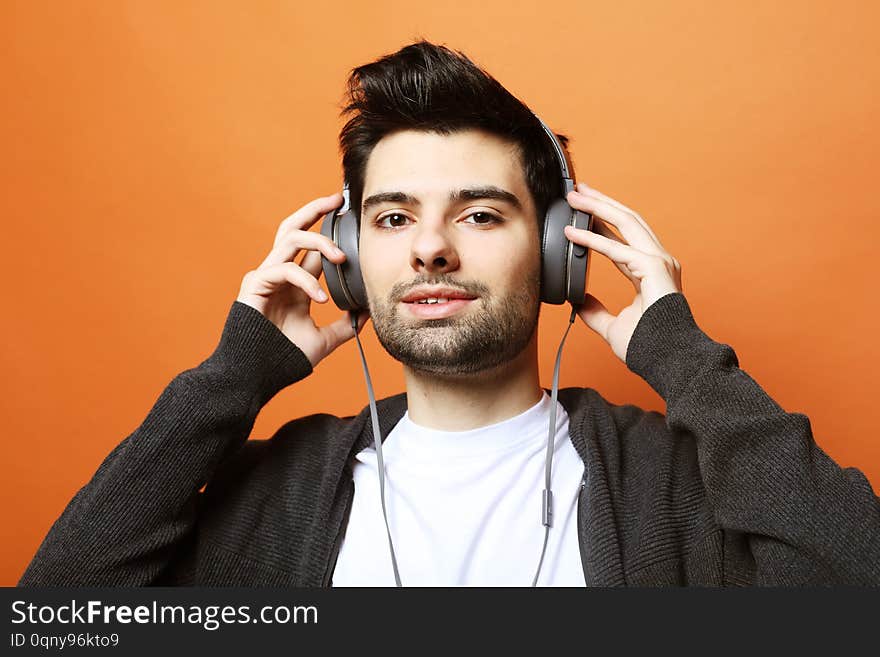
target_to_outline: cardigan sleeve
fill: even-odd
[[[141,425],[111,451],[91,478],[74,496],[51,528],[19,582],[19,586],[139,586],[153,583],[181,548],[195,526],[201,487],[208,481],[221,461],[246,442],[259,411],[280,389],[309,375],[313,369],[305,354],[257,310],[236,300],[228,313],[219,344],[213,353],[197,367],[180,372],[165,388]]]
[[[815,443],[809,418],[801,413],[786,413],[740,366],[731,346],[713,341],[696,324],[686,298],[680,293],[669,293],[647,307],[630,340],[625,361],[629,369],[643,377],[667,403],[666,423],[670,430],[689,433],[695,439],[700,473],[717,523],[725,530],[745,533],[756,565],[756,584],[781,586],[820,584],[880,585],[880,502],[864,473],[854,467],[841,468]]]

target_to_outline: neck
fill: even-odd
[[[537,361],[537,329],[526,347],[515,359],[490,370],[461,377],[440,377],[434,374],[404,367],[409,418],[415,423],[428,428],[449,431],[465,431],[497,423],[515,416],[537,404],[544,392],[540,385]]]

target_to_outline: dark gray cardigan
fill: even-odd
[[[629,405],[614,405],[590,388],[562,388],[558,398],[569,414],[571,440],[587,467],[578,507],[579,542],[586,581],[589,586],[648,585],[752,585],[880,584],[880,502],[861,470],[840,467],[815,444],[807,415],[785,412],[740,368],[732,347],[713,341],[697,326],[684,295],[672,292],[652,304],[638,323],[629,345],[625,364],[649,383],[667,403],[667,415]],[[313,371],[303,352],[256,310],[237,301],[232,304],[218,347],[207,360],[173,378],[139,428],[116,447],[56,520],[18,585],[85,586],[195,585],[320,586],[329,584],[353,498],[352,456],[373,442],[368,406],[353,418],[318,413],[287,422],[268,440],[247,440],[258,412],[279,391]],[[406,395],[400,394],[377,402],[382,433],[386,436],[406,410]],[[524,577],[534,565],[523,563]]]

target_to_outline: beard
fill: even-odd
[[[369,299],[371,321],[378,339],[387,352],[396,360],[415,370],[437,376],[451,377],[464,376],[490,370],[513,360],[528,345],[537,326],[540,308],[540,273],[535,269],[509,296],[495,297],[482,283],[454,280],[441,275],[430,280],[420,280],[404,285],[396,285],[389,295],[389,301]],[[423,284],[448,286],[479,297],[470,303],[481,305],[477,308],[469,307],[450,317],[431,319],[401,317],[400,301],[412,287]]]

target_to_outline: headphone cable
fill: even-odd
[[[370,404],[375,450],[376,450],[379,475],[381,505],[388,538],[396,586],[402,586],[395,554],[386,510],[384,488],[384,468],[381,433],[378,419],[374,393],[362,346],[358,337],[356,312],[350,312],[351,323],[357,343],[364,372]]]

